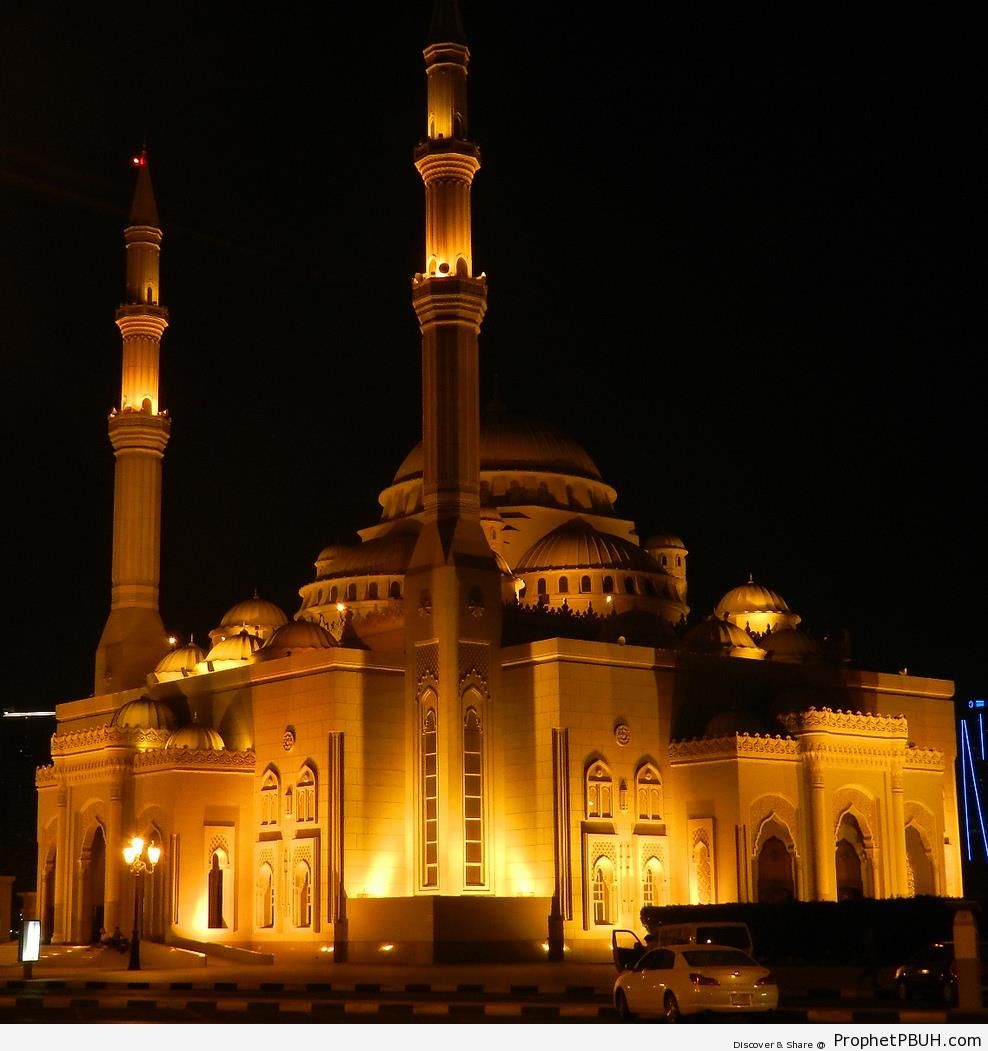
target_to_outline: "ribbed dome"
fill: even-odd
[[[764,652],[745,630],[726,620],[710,617],[690,628],[684,637],[683,649],[689,652],[700,653],[720,653],[729,655],[759,657],[764,656]]]
[[[733,589],[724,595],[715,608],[715,615],[722,618],[726,615],[738,615],[754,612],[791,613],[790,609],[784,599],[777,593],[770,589],[756,584],[749,579],[749,582]]]
[[[616,536],[600,532],[583,518],[574,518],[562,524],[534,544],[521,558],[515,568],[518,573],[544,570],[578,568],[611,568],[617,570],[636,570],[654,573],[664,572],[650,556],[631,542]]]
[[[310,620],[301,619],[289,623],[279,628],[265,646],[261,656],[281,656],[295,650],[328,649],[339,645],[333,637],[320,625]]]
[[[171,651],[161,660],[155,668],[155,674],[159,676],[164,675],[178,677],[183,677],[194,673],[196,665],[206,658],[205,652],[195,643],[191,643]]]
[[[222,737],[216,730],[194,723],[174,732],[169,738],[166,745],[167,748],[185,748],[199,750],[221,750],[226,747]]]
[[[174,728],[175,718],[171,709],[166,704],[143,697],[126,703],[114,713],[111,725],[117,727],[127,727],[143,729],[170,730]]]
[[[331,545],[320,552],[317,561],[317,579],[323,580],[338,577],[373,575],[399,575],[405,572],[417,539],[417,532],[402,528],[393,530],[384,535],[353,546]]]
[[[715,616],[732,621],[737,626],[757,635],[797,627],[802,617],[791,611],[784,599],[775,591],[757,584],[750,578],[747,583],[733,589],[723,596],[715,608]]]
[[[568,475],[601,481],[599,470],[584,449],[574,441],[547,423],[525,419],[499,406],[488,408],[482,418],[480,432],[480,471],[515,470],[539,471]],[[395,483],[421,476],[423,468],[423,456],[421,442],[406,457],[393,478]]]
[[[242,601],[230,608],[224,615],[217,630],[230,634],[236,629],[245,628],[255,628],[266,629],[270,632],[287,623],[288,619],[285,613],[274,603],[262,599],[256,595],[252,598]]]
[[[245,630],[241,630],[240,632],[222,639],[213,646],[206,657],[207,662],[226,661],[249,661],[262,645],[261,639]]]

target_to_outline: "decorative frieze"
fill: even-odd
[[[134,772],[152,769],[197,767],[218,770],[226,770],[253,771],[255,766],[255,754],[252,749],[240,750],[225,750],[173,748],[158,751],[144,752],[135,756],[133,760]]]
[[[49,764],[36,768],[35,785],[39,788],[56,784],[58,779],[56,773],[55,768],[53,764]]]
[[[904,770],[920,769],[934,771],[943,771],[945,767],[945,759],[943,751],[933,748],[907,748],[904,753],[903,766]]]

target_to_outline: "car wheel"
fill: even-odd
[[[635,1016],[630,1010],[626,996],[623,991],[619,990],[616,995],[616,1007],[619,1018],[622,1022],[628,1022],[633,1021]]]
[[[666,1023],[677,1023],[681,1021],[681,1015],[678,1003],[674,994],[667,991],[664,1001],[664,1015]]]
[[[900,980],[897,984],[896,990],[898,1001],[902,1004],[907,1004],[909,1001],[909,992],[908,987],[905,981]]]

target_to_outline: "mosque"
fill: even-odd
[[[162,233],[146,155],[135,159],[136,187],[125,237],[127,297],[115,315],[122,339],[121,396],[107,423],[115,460],[110,612],[96,652],[94,695],[58,705],[51,764],[38,769],[38,909],[49,941],[88,942],[102,929],[129,928],[138,886],[123,861],[122,848],[135,833],[162,852],[139,897],[144,937],[177,944],[336,953],[336,958],[428,960],[599,953],[615,927],[637,928],[643,905],[962,894],[951,682],[853,670],[840,640],[812,638],[779,593],[751,580],[727,591],[710,615],[690,617],[686,545],[674,534],[641,539],[590,456],[574,439],[495,402],[480,410],[477,342],[486,308],[486,276],[475,267],[471,244],[471,185],[481,161],[467,124],[468,49],[455,0],[437,0],[424,53],[427,91],[425,134],[414,154],[425,192],[425,251],[411,291],[422,339],[422,435],[380,495],[381,515],[352,546],[326,546],[292,616],[254,594],[219,616],[205,646],[171,644],[159,613],[160,497],[171,419],[159,401],[159,348],[169,321],[158,284]]]

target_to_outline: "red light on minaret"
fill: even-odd
[[[136,167],[141,167],[145,165],[145,157],[142,153],[142,155],[132,157],[132,165]]]

